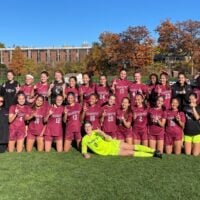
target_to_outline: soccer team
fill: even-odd
[[[35,143],[38,151],[50,152],[54,141],[58,152],[68,152],[74,140],[78,150],[81,150],[84,157],[89,158],[87,147],[99,155],[121,155],[123,156],[132,155],[140,157],[152,157],[156,153],[159,157],[163,152],[179,154],[183,151],[188,155],[192,154],[196,156],[200,154],[200,99],[199,76],[197,79],[197,84],[194,88],[188,83],[184,73],[179,73],[177,82],[171,86],[169,84],[169,75],[163,71],[160,75],[154,74],[149,75],[149,84],[143,84],[141,74],[138,70],[133,75],[134,81],[127,80],[127,70],[121,69],[118,77],[112,80],[109,85],[105,75],[100,75],[98,84],[94,83],[88,73],[83,73],[83,84],[78,85],[76,77],[73,76],[69,78],[69,84],[65,83],[62,72],[58,70],[54,73],[55,79],[50,85],[48,82],[49,75],[47,71],[40,72],[40,82],[34,84],[34,77],[29,74],[25,76],[25,83],[21,87],[18,82],[14,80],[14,74],[11,70],[7,72],[7,81],[0,87],[0,151],[12,151],[22,152],[25,146],[27,152],[31,152]]]

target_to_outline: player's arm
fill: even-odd
[[[126,120],[124,117],[122,117],[122,121],[124,125],[126,128],[130,128],[131,126],[131,121]]]
[[[97,129],[97,132],[105,138],[105,140],[109,141],[112,140],[112,137],[106,134],[106,133],[99,129]]]
[[[92,156],[87,152],[87,144],[85,140],[84,141],[84,137],[82,141],[82,146],[81,151],[84,158],[88,159]]]
[[[197,111],[195,106],[192,107],[193,113],[193,115],[196,120],[200,120],[200,116],[198,112]]]
[[[157,122],[159,126],[164,127],[165,127],[166,121],[166,119],[162,118],[160,119],[158,119]]]
[[[9,123],[12,123],[15,119],[17,116],[19,112],[19,111],[16,107],[15,110],[11,111],[8,116],[8,119]]]

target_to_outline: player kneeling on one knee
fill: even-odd
[[[141,145],[131,145],[126,143],[122,141],[112,139],[112,137],[107,135],[102,131],[98,129],[97,130],[93,130],[90,122],[85,122],[84,127],[86,134],[83,138],[82,141],[82,153],[85,158],[90,158],[90,155],[87,151],[87,147],[95,153],[99,155],[108,156],[106,155],[121,156],[125,156],[146,157],[157,157],[162,158],[162,153],[161,155],[160,151],[155,151],[154,149]]]

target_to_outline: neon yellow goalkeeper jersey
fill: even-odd
[[[85,135],[82,140],[82,154],[86,154],[87,152],[87,147],[93,151],[95,153],[101,155],[111,155],[111,152],[117,152],[113,154],[117,154],[118,153],[119,145],[119,141],[118,141],[111,139],[108,141],[106,141],[104,137],[97,132],[98,131],[93,130],[91,135]]]

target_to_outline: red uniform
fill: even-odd
[[[157,119],[166,119],[166,112],[161,109],[154,108],[150,108],[148,114],[149,134],[149,139],[152,140],[163,140],[164,138],[164,128],[158,125],[160,124],[157,123]]]
[[[35,87],[34,85],[35,93],[41,95],[45,97],[47,97],[49,86],[48,84],[43,84],[40,82],[38,83],[36,83]]]
[[[102,115],[102,110],[100,106],[99,105],[96,105],[92,106],[88,106],[88,108],[85,114],[85,119],[86,121],[90,121],[92,123],[93,129],[101,128],[100,122],[100,118]]]
[[[166,116],[167,114],[166,121],[166,127],[165,140],[165,144],[168,145],[172,145],[174,141],[181,140],[182,140],[183,134],[183,130],[178,123],[176,119],[176,117],[179,113],[181,120],[181,121],[185,123],[185,116],[183,112],[176,111],[170,110],[168,110]]]
[[[45,140],[50,141],[54,140],[52,139],[54,138],[56,140],[62,140],[63,138],[63,133],[62,120],[64,109],[64,107],[62,106],[57,107],[51,106],[49,106],[48,110],[50,110],[50,108],[53,112],[53,114],[49,117],[46,128],[45,133]]]
[[[172,97],[172,92],[170,88],[166,88],[170,86],[162,85],[157,85],[155,89],[155,92],[158,93],[160,88],[161,90],[161,91],[160,95],[164,97],[164,105],[166,109],[168,109],[172,106],[170,106],[170,102]]]
[[[117,110],[115,105],[112,106],[106,105],[103,108],[103,112],[105,112],[106,113],[104,119],[102,126],[102,130],[109,135],[114,138],[117,138],[117,133],[116,118],[116,114]]]
[[[25,95],[27,99],[31,96],[32,91],[34,87],[33,85],[25,85],[27,84],[24,85],[20,87],[20,91],[22,91]]]
[[[65,93],[67,96],[69,92],[73,92],[75,95],[75,101],[78,102],[79,102],[78,96],[79,98],[79,93],[78,88],[73,88],[68,86],[68,87],[65,88]]]
[[[130,84],[130,80],[129,82],[126,78],[125,80],[117,79],[116,82],[115,88],[116,104],[118,106],[120,106],[123,98],[126,97],[128,97],[128,88]],[[114,81],[113,79],[112,84]]]
[[[132,83],[129,85],[129,92],[131,100],[131,104],[134,105],[135,103],[135,97],[137,93],[139,93],[145,95],[146,95],[147,91],[147,87],[146,85],[141,83],[142,84]]]
[[[47,111],[45,106],[42,106],[42,107],[35,109],[31,109],[29,113],[30,115],[34,112],[35,113],[36,111],[36,113],[35,117],[31,119],[29,123],[28,130],[27,138],[30,139],[34,139],[41,134],[44,127],[44,118],[46,115],[46,113]]]
[[[146,140],[148,139],[147,132],[147,121],[148,109],[143,107],[139,108],[140,107],[134,107],[133,109],[134,117],[137,117],[134,119],[133,128],[133,135],[134,139],[139,140]]]
[[[81,85],[79,88],[79,93],[80,95],[83,94],[83,101],[84,103],[88,103],[89,101],[89,99],[90,95],[95,93],[95,84],[91,85],[93,86],[89,86]]]
[[[109,93],[110,95],[109,90],[109,89],[110,88],[106,87],[100,85],[96,85],[96,94],[97,94],[99,98],[98,103],[100,106],[104,104],[108,101]]]
[[[81,140],[81,128],[80,115],[82,108],[80,104],[78,103],[76,103],[76,104],[72,106],[68,105],[66,106],[67,112],[66,131],[65,129],[65,140],[70,140],[70,141],[74,139],[79,140]]]
[[[13,140],[12,141],[24,139],[26,131],[24,118],[29,112],[29,107],[25,105],[23,106],[16,105],[12,105],[9,110],[9,114],[15,114],[16,107],[19,111],[16,117],[12,123],[10,123],[9,128],[9,140]]]
[[[129,114],[125,114],[125,111],[124,111],[120,109],[118,109],[117,112],[117,138],[120,140],[125,140],[127,138],[132,138],[133,136],[132,131],[132,127],[128,128],[125,127],[122,121],[122,116],[123,118],[123,115],[126,120],[127,121],[132,122],[132,118],[133,116],[131,112]]]

